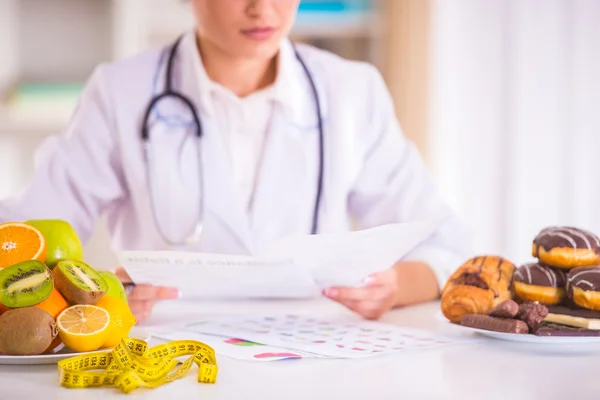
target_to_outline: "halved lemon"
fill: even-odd
[[[64,310],[57,318],[57,324],[59,331],[59,336],[65,345],[72,350],[78,352],[83,352],[94,351],[100,348],[107,340],[110,330],[110,317],[108,312],[103,308],[92,305],[74,305]]]

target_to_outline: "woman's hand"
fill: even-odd
[[[179,290],[173,288],[148,285],[136,285],[133,290],[128,296],[128,300],[130,308],[138,323],[144,322],[150,315],[154,306],[158,301],[165,300],[171,300],[179,298],[180,296]],[[125,284],[131,282],[131,279],[123,268],[119,268],[115,273],[120,280]]]
[[[395,268],[390,269],[374,274],[367,278],[364,287],[357,288],[337,287],[326,289],[323,294],[328,297],[340,303],[365,318],[370,319],[377,319],[392,308],[398,303],[398,283],[397,274]]]
[[[378,319],[384,314],[393,308],[433,300],[439,296],[439,289],[436,279],[428,265],[420,262],[400,262],[389,269],[369,276],[365,282],[365,286],[358,288],[335,287],[324,290],[324,295],[340,303],[366,319]]]

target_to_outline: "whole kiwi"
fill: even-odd
[[[46,351],[54,339],[58,334],[58,329],[54,319],[47,311],[33,307],[26,307],[7,311],[0,316],[0,353],[7,355],[38,355]]]

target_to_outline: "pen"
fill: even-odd
[[[128,283],[123,283],[124,288],[127,295],[128,296],[130,296],[136,286],[136,284],[132,282],[126,282]]]

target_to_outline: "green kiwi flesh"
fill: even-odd
[[[101,299],[108,290],[108,286],[106,282],[98,272],[88,265],[80,261],[69,260],[65,261],[60,261],[53,270],[54,280],[55,287],[65,298],[71,305],[80,304],[94,304]]]
[[[43,262],[32,260],[22,262],[5,268],[0,270],[0,303],[10,308],[15,308],[32,306],[41,302],[48,298],[53,289],[54,285],[50,269]]]
[[[58,329],[54,319],[47,311],[33,307],[25,307],[6,311],[0,317],[0,353],[7,355],[38,355],[44,353],[58,334]]]

